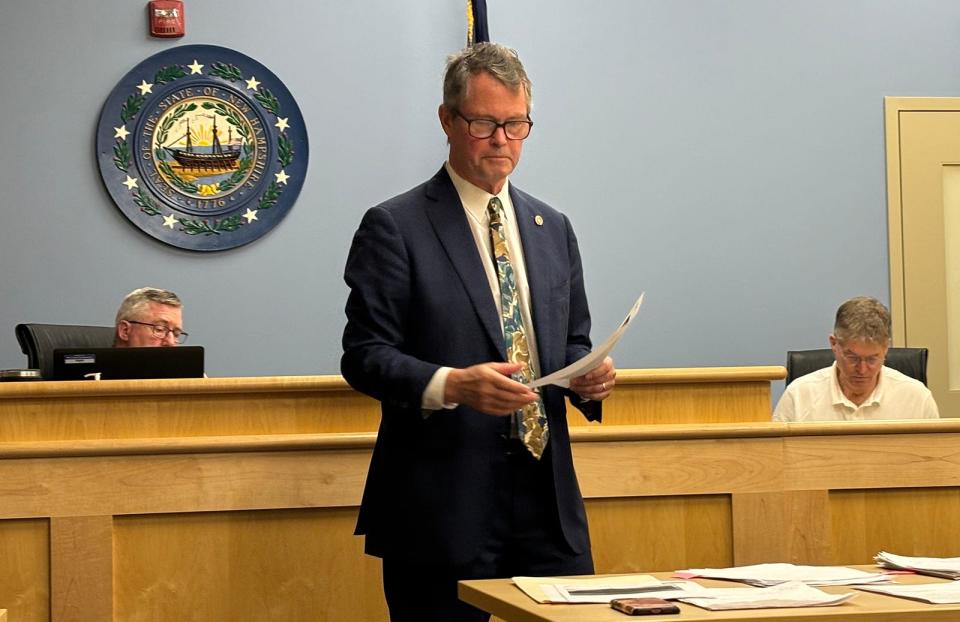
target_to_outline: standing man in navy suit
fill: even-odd
[[[381,401],[382,418],[360,510],[356,533],[366,535],[366,553],[383,558],[384,589],[392,621],[486,621],[488,615],[458,600],[456,583],[459,579],[593,573],[585,512],[573,465],[566,419],[567,399],[590,419],[600,421],[601,403],[612,391],[617,373],[609,358],[562,389],[552,385],[533,391],[524,382],[560,369],[590,353],[590,320],[577,241],[567,217],[508,182],[530,130],[531,84],[515,51],[497,44],[482,42],[449,58],[438,117],[449,142],[449,159],[432,179],[367,211],[355,235],[344,273],[350,290],[340,369],[352,387]]]

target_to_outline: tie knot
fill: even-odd
[[[494,196],[489,201],[487,207],[488,216],[490,220],[491,224],[499,224],[501,221],[503,209],[500,199]]]

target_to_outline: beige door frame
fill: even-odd
[[[906,309],[903,225],[903,214],[901,178],[900,113],[911,111],[939,111],[960,112],[960,98],[940,97],[885,97],[885,124],[887,177],[889,265],[893,346],[906,346]]]

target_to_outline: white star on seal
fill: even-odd
[[[246,80],[247,88],[251,90],[256,91],[260,82],[256,80],[257,79],[252,75],[250,79]]]
[[[141,90],[141,95],[145,95],[152,92],[152,88],[153,84],[148,83],[144,80],[142,80],[141,84],[136,87]]]
[[[281,172],[275,174],[276,180],[277,183],[281,183],[286,184],[289,177],[284,170],[279,171]]]
[[[288,122],[288,118],[279,118],[275,124],[275,125],[281,132],[289,128]]]
[[[115,138],[119,138],[124,141],[129,133],[123,124],[122,126],[114,128],[115,132]]]
[[[248,210],[242,216],[247,219],[248,224],[257,219],[256,211],[252,210],[248,208]]]
[[[125,182],[122,184],[127,186],[129,190],[131,190],[138,187],[138,182],[137,178],[133,178],[128,175]]]
[[[191,70],[191,75],[196,74],[201,74],[201,71],[204,65],[198,63],[198,62],[195,58],[192,65],[187,65]]]
[[[177,221],[176,217],[172,214],[163,217],[163,221],[164,219],[163,226],[173,229]]]

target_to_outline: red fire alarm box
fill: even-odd
[[[150,34],[155,37],[170,38],[182,37],[185,33],[184,9],[182,0],[151,0],[148,5],[150,28]]]

